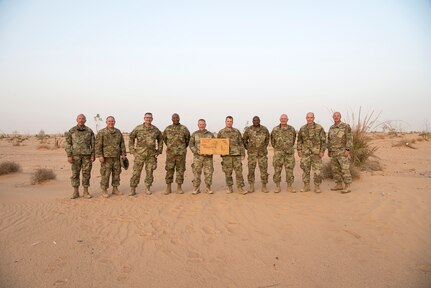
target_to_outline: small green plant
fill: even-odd
[[[33,185],[37,184],[50,180],[56,179],[56,175],[53,171],[52,169],[42,168],[38,168],[32,175],[31,180],[31,184]]]
[[[11,173],[15,173],[21,171],[21,169],[20,165],[14,162],[10,161],[5,161],[0,163],[0,175],[10,174]]]

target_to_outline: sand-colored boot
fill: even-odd
[[[84,187],[83,193],[83,197],[87,199],[89,199],[93,197],[89,194],[88,187]]]
[[[182,189],[182,184],[178,183],[177,184],[177,191],[175,191],[179,194],[183,194],[184,192]]]
[[[226,193],[227,191],[227,194],[233,193],[233,189],[232,186],[228,186],[227,189]]]
[[[281,191],[280,183],[276,183],[276,187],[274,191],[276,193],[280,193]]]
[[[74,199],[79,198],[79,187],[73,187],[74,189],[74,191],[71,197],[71,199]]]
[[[309,192],[310,190],[310,184],[306,182],[304,182],[304,184],[303,188],[299,191],[304,192]]]
[[[212,192],[211,187],[210,185],[206,185],[206,189],[205,192],[209,194],[213,194],[213,190]]]
[[[166,187],[166,189],[164,193],[164,195],[167,195],[172,193],[171,187],[171,183],[168,183]]]
[[[295,188],[294,190],[291,183],[287,183],[287,187],[286,191],[292,193],[296,193],[296,192]]]
[[[320,189],[320,184],[315,184],[314,187],[315,185],[314,190],[314,192],[317,193],[321,193],[322,191]]]
[[[112,194],[118,195],[122,195],[124,194],[120,191],[119,191],[117,186],[114,186],[112,190]]]
[[[255,191],[254,184],[255,183],[250,183],[249,186],[248,193],[253,193]]]
[[[350,185],[351,184],[345,184],[345,185],[344,189],[340,192],[343,193],[347,193],[351,192]]]
[[[196,195],[200,193],[200,189],[199,186],[194,186],[194,192],[193,190],[192,194]]]
[[[129,192],[128,196],[135,196],[136,194],[136,187],[131,187],[130,194]]]
[[[151,189],[150,191],[151,185],[146,184],[144,190],[144,191],[147,195],[151,195],[152,193]]]
[[[266,183],[262,183],[261,192],[268,193],[269,191],[266,186]]]
[[[243,194],[244,195],[248,193],[248,192],[244,190],[242,186],[238,185],[237,187],[238,193]]]
[[[108,192],[106,188],[103,188],[102,191],[102,196],[106,198],[109,198],[109,196]]]
[[[341,182],[336,182],[336,185],[333,187],[329,189],[332,191],[339,191],[343,190],[343,187]]]

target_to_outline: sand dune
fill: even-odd
[[[327,179],[322,186],[323,193],[262,193],[258,191],[250,195],[226,194],[219,156],[215,156],[214,195],[192,195],[191,159],[189,154],[184,195],[163,195],[164,183],[164,155],[160,155],[152,196],[145,195],[140,184],[137,197],[115,196],[106,199],[101,196],[99,185],[99,163],[94,163],[90,192],[95,198],[70,200],[70,168],[63,149],[37,149],[39,142],[35,139],[24,141],[22,146],[13,146],[4,139],[0,141],[0,161],[12,160],[20,164],[23,170],[18,173],[0,176],[0,287],[401,287],[431,287],[431,163],[431,142],[418,142],[415,149],[391,146],[397,139],[374,139],[384,171],[377,173],[363,172],[360,179],[353,183],[353,192],[345,195],[328,190],[334,184]],[[53,168],[57,174],[57,180],[38,185],[30,185],[30,174],[37,167]],[[120,190],[127,193],[132,170],[123,172]],[[301,172],[297,161],[294,187],[300,189]],[[270,181],[269,189],[274,190],[274,184]],[[244,177],[248,173],[244,164]]]

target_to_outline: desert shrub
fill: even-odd
[[[423,132],[418,135],[423,139],[423,140],[428,141],[431,139],[431,132]]]
[[[37,146],[37,150],[51,150],[52,148],[47,144],[41,144]]]
[[[56,175],[53,171],[52,169],[42,168],[38,168],[32,175],[31,180],[31,184],[33,185],[44,182],[50,180],[56,179]]]
[[[361,168],[362,171],[382,171],[383,169],[379,161],[375,160],[368,160]]]
[[[5,161],[0,163],[0,175],[8,174],[12,173],[19,172],[21,169],[20,165],[14,162],[10,161]]]
[[[331,165],[330,160],[329,162],[325,162],[323,165],[321,173],[323,178],[326,179],[333,179],[332,168],[331,170]],[[353,179],[359,179],[360,177],[360,169],[357,167],[353,165],[350,165],[350,172]]]

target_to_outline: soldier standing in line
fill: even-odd
[[[124,194],[117,189],[120,184],[120,180],[121,166],[120,159],[123,160],[126,156],[126,149],[123,135],[119,129],[115,128],[116,119],[112,116],[107,116],[106,121],[107,127],[100,130],[96,137],[96,158],[98,158],[101,164],[100,172],[101,174],[101,181],[100,183],[103,197],[107,198],[109,195],[107,190],[109,186],[109,180],[112,173],[112,178],[111,183],[112,187],[112,194],[118,195],[122,195]]]
[[[352,177],[350,171],[350,151],[353,145],[353,140],[351,128],[348,124],[341,122],[341,112],[334,112],[333,115],[334,124],[330,128],[328,134],[328,156],[331,157],[331,166],[333,177],[336,183],[335,187],[331,188],[332,191],[341,191],[343,193],[351,193],[350,186],[352,182]],[[345,187],[343,189],[343,182],[345,183]]]
[[[172,116],[172,125],[170,125],[164,130],[163,135],[163,140],[166,146],[166,164],[165,162],[166,177],[165,178],[167,186],[164,194],[167,195],[171,193],[171,185],[173,181],[175,170],[176,174],[177,192],[179,194],[183,194],[182,185],[184,181],[184,175],[186,168],[186,158],[187,148],[189,144],[190,138],[190,133],[186,126],[180,124],[180,117],[176,112]]]
[[[228,188],[227,193],[233,193],[233,181],[232,174],[235,170],[237,188],[239,193],[246,194],[248,192],[243,190],[244,184],[244,179],[242,173],[242,161],[245,157],[245,151],[241,133],[238,129],[232,127],[233,125],[233,116],[227,116],[225,121],[226,127],[219,131],[216,138],[229,138],[229,155],[222,155],[222,168],[225,175],[226,183]]]
[[[292,126],[287,124],[288,120],[288,116],[285,114],[280,115],[280,124],[273,128],[271,135],[271,144],[274,149],[274,155],[273,159],[274,173],[273,180],[276,185],[275,191],[273,192],[277,193],[281,192],[280,181],[281,183],[281,173],[284,165],[285,169],[287,186],[287,192],[295,193],[296,192],[292,187],[294,181],[294,177],[293,170],[295,166],[294,147],[295,142],[296,138],[296,131]]]
[[[86,120],[86,116],[82,114],[79,114],[76,119],[77,125],[71,128],[66,135],[66,145],[65,149],[68,161],[71,165],[72,172],[71,181],[72,186],[74,189],[71,199],[79,198],[80,174],[82,170],[82,186],[84,187],[83,196],[85,198],[92,198],[88,191],[88,187],[90,186],[90,182],[92,163],[95,159],[95,137],[93,132],[89,127],[85,126]]]
[[[254,116],[252,120],[253,125],[246,128],[243,137],[244,146],[247,151],[248,157],[248,179],[249,187],[248,192],[251,193],[255,190],[254,186],[255,182],[255,174],[256,164],[258,163],[259,167],[262,186],[261,191],[267,193],[268,191],[266,186],[268,182],[268,146],[270,139],[270,135],[268,129],[264,126],[260,124],[260,119],[258,116]]]
[[[317,194],[321,192],[320,187],[322,180],[321,172],[322,166],[322,158],[326,149],[326,134],[322,126],[314,122],[315,117],[313,112],[306,113],[307,124],[301,127],[298,134],[297,143],[298,156],[301,158],[300,162],[300,166],[303,171],[302,180],[304,185],[300,192],[306,192],[310,191],[310,179],[311,167],[314,172],[314,183],[315,187],[314,190]]]
[[[133,173],[130,182],[131,191],[128,196],[132,196],[136,195],[136,188],[139,184],[142,170],[145,164],[146,175],[144,192],[150,196],[152,193],[150,188],[154,180],[153,176],[153,172],[157,167],[157,156],[161,154],[163,150],[163,141],[162,134],[156,126],[152,125],[153,117],[152,113],[147,112],[144,117],[144,123],[134,128],[129,137],[129,152],[134,155],[135,159],[134,158]]]
[[[189,147],[192,152],[194,156],[192,166],[194,176],[193,183],[194,189],[193,194],[200,194],[201,175],[203,169],[206,188],[205,192],[209,194],[213,193],[211,189],[212,181],[212,177],[214,169],[213,166],[213,155],[201,154],[200,149],[200,143],[202,138],[214,138],[214,134],[206,129],[206,121],[203,119],[198,119],[198,130],[192,133],[190,138]]]

